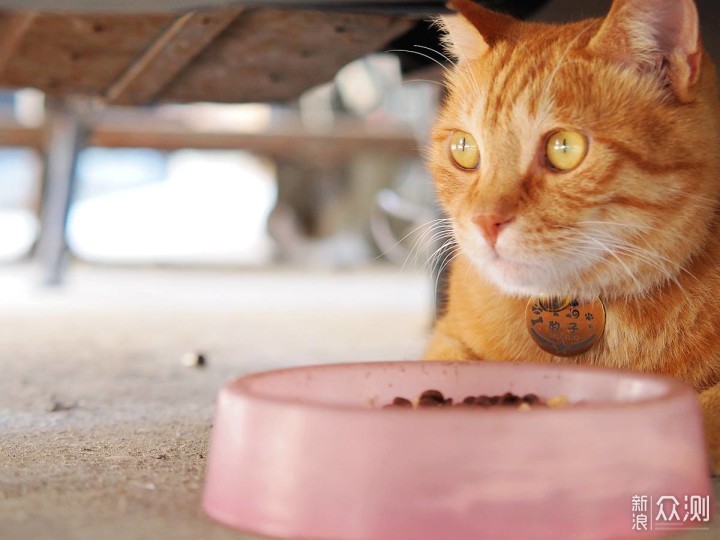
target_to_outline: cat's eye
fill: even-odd
[[[469,133],[462,131],[455,131],[450,138],[450,154],[455,163],[460,167],[467,170],[472,170],[478,167],[480,160],[480,155],[478,145],[474,137]]]
[[[552,133],[547,141],[546,150],[546,155],[548,163],[556,169],[563,172],[572,170],[578,167],[586,157],[588,147],[588,143],[586,137],[577,131],[563,130]]]

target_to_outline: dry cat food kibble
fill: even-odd
[[[547,400],[543,400],[534,394],[516,395],[509,391],[502,395],[487,396],[489,395],[468,396],[460,402],[454,404],[452,398],[446,398],[439,390],[431,389],[423,392],[418,398],[413,401],[403,397],[397,397],[390,403],[384,406],[383,409],[394,408],[458,407],[488,408],[497,407],[512,407],[520,409],[529,409],[539,407],[558,408],[565,407],[568,403],[566,396],[556,396]]]

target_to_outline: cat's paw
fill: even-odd
[[[424,355],[424,359],[429,360],[480,360],[482,359],[469,348],[460,340],[444,332],[439,324],[435,329],[429,344]]]

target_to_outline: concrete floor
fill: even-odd
[[[77,267],[71,272],[68,286],[58,290],[38,290],[33,268],[19,266],[0,270],[0,540],[140,539],[246,539],[250,537],[216,524],[202,514],[200,501],[215,394],[223,382],[247,372],[291,365],[347,361],[419,358],[428,332],[432,309],[430,280],[417,273],[386,268],[340,273],[136,270]],[[206,368],[184,367],[180,359],[188,350],[207,353]],[[710,531],[691,531],[679,538],[706,540],[720,538],[718,524]]]
[[[431,286],[428,279],[416,273],[385,269],[343,273],[248,272],[143,270],[73,269],[68,288],[46,291],[35,289],[32,268],[16,267],[0,271],[0,537],[4,539],[218,539],[243,537],[205,518],[199,505],[215,394],[224,381],[250,371],[307,363],[416,358],[421,354],[431,316]],[[205,351],[208,364],[202,369],[184,367],[179,360],[186,351]]]

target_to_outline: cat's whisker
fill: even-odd
[[[436,244],[443,239],[448,240],[452,238],[454,232],[452,228],[435,228],[433,232],[432,236],[421,239],[422,245],[420,250],[424,250]]]
[[[586,225],[597,226],[614,226],[623,227],[642,230],[654,230],[654,228],[648,225],[639,224],[623,222],[607,221],[582,221],[575,223],[580,226]]]
[[[658,224],[657,226],[607,221],[584,221],[576,223],[579,225],[588,225],[599,234],[603,234],[598,227],[604,227],[606,225],[631,229],[638,231],[634,236],[638,239],[644,239],[648,236],[655,234],[658,230]],[[673,238],[680,242],[685,242],[687,238],[679,231],[669,230],[666,228],[662,230],[662,235],[666,238]]]
[[[642,286],[640,282],[625,262],[620,258],[612,247],[605,244],[599,240],[592,236],[581,232],[579,234],[583,235],[589,241],[598,246],[615,259],[622,267],[638,289],[642,289]]]
[[[444,225],[441,225],[427,231],[420,237],[411,250],[403,266],[404,267],[409,261],[414,264],[421,253],[425,251],[442,240],[454,240],[453,235],[453,228]],[[415,253],[411,261],[409,256],[413,255],[413,251]],[[429,233],[432,233],[432,236],[428,238]]]
[[[669,188],[668,191],[674,195],[680,196],[707,205],[707,208],[716,209],[718,208],[718,201],[714,199],[702,195],[691,193],[689,193],[678,188]]]
[[[442,258],[447,256],[447,255],[460,249],[459,245],[453,237],[448,237],[433,253],[429,261],[431,264],[426,266],[424,270],[432,272],[434,268],[440,265]]]
[[[442,276],[445,269],[447,267],[458,257],[461,251],[456,244],[454,251],[449,251],[440,267],[438,269],[435,280],[433,289],[435,298],[437,298],[438,294],[438,288],[440,281],[440,277]],[[434,318],[437,318],[437,303],[434,307]]]
[[[461,252],[459,248],[454,248],[444,253],[442,259],[438,258],[435,267],[436,268],[432,273],[435,277],[434,286],[434,290],[437,294],[437,285],[446,268],[453,260],[457,258]]]
[[[428,248],[437,239],[442,238],[442,236],[449,234],[452,230],[452,220],[445,218],[433,220],[418,227],[405,236],[403,239],[423,228],[425,229],[413,243],[402,266],[403,270],[410,260],[414,263],[417,259],[420,253]],[[432,234],[434,239],[428,241],[425,239]]]
[[[668,279],[674,280],[681,289],[682,287],[677,279],[678,273],[685,273],[692,279],[699,282],[699,279],[693,274],[673,260],[658,253],[652,250],[633,245],[623,244],[618,244],[617,248],[629,254],[634,255],[664,273]],[[658,260],[667,264],[669,268],[658,264]]]
[[[445,236],[449,239],[452,235],[452,228],[447,225],[441,224],[436,224],[427,229],[417,240],[413,248],[420,250],[428,249],[430,247]]]
[[[692,279],[699,282],[699,279],[681,265],[669,258],[653,250],[629,243],[623,240],[598,231],[593,235],[575,231],[585,239],[580,241],[581,243],[586,242],[596,244],[600,241],[621,264],[620,255],[624,255],[632,259],[636,259],[645,264],[658,271],[664,276],[666,280],[674,283],[685,297],[690,297],[677,276],[681,273],[685,273]]]
[[[661,256],[643,251],[636,248],[620,244],[615,244],[608,242],[609,246],[617,253],[623,255],[636,259],[647,264],[664,275],[666,279],[672,279],[676,276],[674,271],[666,266],[661,264],[657,259],[662,260]],[[667,261],[671,267],[675,264],[667,258],[663,262]],[[658,256],[653,259],[653,255]]]
[[[588,249],[592,246],[574,245],[576,246],[568,246],[554,249],[554,253],[561,253],[570,262],[574,262],[575,259],[580,258],[586,261],[589,260],[595,265],[604,264],[612,267],[612,263],[605,257],[600,254],[598,254],[596,249]],[[559,269],[554,272],[558,281],[565,279],[565,276],[561,275]]]
[[[693,274],[677,264],[673,261],[653,252],[645,252],[644,250],[632,249],[626,246],[618,246],[617,248],[620,252],[625,253],[632,257],[634,256],[662,273],[667,281],[671,281],[675,284],[684,296],[688,297],[688,293],[678,279],[678,273],[683,272],[697,281],[699,281]],[[671,268],[662,265],[652,258],[652,255],[663,261],[667,261]]]
[[[579,226],[587,226],[592,229],[592,233],[601,238],[614,239],[618,238],[612,233],[608,233],[604,232],[604,228],[608,226],[613,227],[618,227],[624,229],[629,229],[634,232],[630,233],[639,239],[642,238],[648,234],[657,231],[657,227],[649,226],[651,225],[633,223],[610,221],[604,221],[580,221],[575,224]],[[671,231],[663,231],[668,233],[668,236],[671,232]]]
[[[415,47],[425,49],[438,55],[442,58],[446,60],[447,62],[453,66],[457,66],[457,63],[444,54],[442,52],[427,46],[421,45],[417,45],[417,44],[413,46]]]
[[[592,221],[578,222],[579,225],[586,224],[593,225],[594,229],[592,234],[575,231],[586,238],[590,237],[597,238],[616,246],[621,246],[628,249],[638,250],[654,258],[660,258],[674,266],[675,262],[668,258],[652,250],[646,249],[635,243],[631,243],[626,239],[620,238],[615,235],[595,226],[603,227],[607,225],[635,229],[641,232],[635,235],[639,239],[643,239],[646,232],[655,232],[656,228],[645,225],[618,222]],[[663,231],[664,236],[671,236],[670,231]],[[680,240],[685,238],[679,234],[673,235]]]
[[[441,62],[437,59],[427,54],[417,51],[410,50],[404,49],[392,49],[384,51],[390,53],[402,53],[415,54],[425,58],[433,62],[442,68],[446,73],[450,73],[450,70]]]
[[[592,250],[583,249],[585,246],[582,244],[578,245],[558,247],[553,249],[553,254],[568,255],[562,258],[571,261],[572,261],[579,256],[585,259],[589,258],[595,261],[601,261],[606,260],[601,256],[591,251]]]
[[[418,231],[426,227],[431,229],[439,222],[445,221],[445,218],[441,218],[420,225],[416,227],[401,238],[394,244],[383,252],[376,256],[374,260],[377,260],[385,256],[400,245],[400,244]],[[423,234],[427,234],[427,232]]]
[[[423,266],[423,270],[426,271],[430,270],[434,267],[439,263],[441,257],[445,256],[452,251],[458,250],[460,249],[455,239],[451,237],[447,240],[439,247],[435,250]]]
[[[597,253],[595,249],[588,249],[597,247],[593,244],[588,243],[586,250],[583,245],[558,249],[565,252],[573,258],[578,256],[583,258],[592,260],[594,264],[603,264],[612,268],[614,268],[613,261]]]
[[[456,257],[461,251],[461,249],[458,245],[454,244],[450,244],[445,246],[438,254],[435,258],[435,265],[433,265],[437,267],[436,275],[440,276],[447,265],[449,260]]]
[[[675,261],[663,255],[656,251],[636,244],[632,244],[625,240],[609,235],[606,233],[598,232],[596,236],[610,243],[614,246],[646,256],[647,259],[653,261],[657,259],[667,263],[672,266],[682,269],[680,265]],[[677,238],[682,238],[679,234]]]
[[[631,238],[635,238],[639,240],[644,240],[658,231],[658,225],[645,225],[628,223],[599,221],[595,222],[588,221],[577,223],[580,225],[586,224],[596,229],[600,227],[610,226],[633,230]],[[665,238],[674,238],[681,241],[685,241],[686,237],[678,231],[663,229],[662,233]],[[602,229],[598,229],[595,233],[601,236],[609,238],[617,239],[615,235],[609,236],[605,236],[610,233],[602,232]]]
[[[431,80],[427,79],[403,79],[402,83],[403,85],[413,83],[427,83],[434,84],[436,85],[444,88],[445,86],[444,84],[438,81]]]

